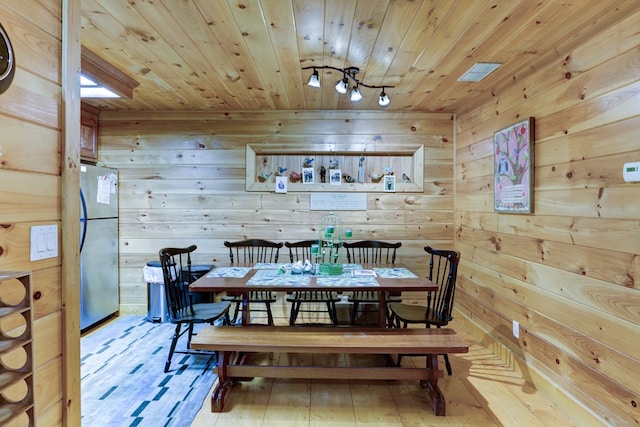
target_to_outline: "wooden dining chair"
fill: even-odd
[[[454,302],[455,290],[460,253],[454,250],[435,249],[427,245],[424,249],[430,256],[429,261],[429,279],[438,285],[438,290],[427,293],[427,306],[392,302],[388,305],[392,319],[392,324],[398,328],[402,327],[407,328],[408,324],[424,324],[428,328],[433,326],[440,328],[447,325],[452,318],[452,311]],[[443,354],[448,374],[452,375],[452,369],[447,354]],[[397,363],[399,366],[402,355],[398,355]]]
[[[394,264],[396,259],[396,250],[402,246],[401,242],[394,243],[375,240],[364,240],[353,242],[345,242],[343,246],[346,250],[346,254],[348,263],[357,263],[365,265],[379,266],[390,265]],[[358,314],[365,313],[378,312],[379,298],[378,292],[372,291],[354,291],[348,300],[354,304],[351,311],[351,322],[354,326],[357,322]],[[386,297],[388,301],[399,300],[401,295],[395,295],[391,294]],[[391,319],[387,312],[387,324]],[[373,307],[373,309],[367,309],[367,307]]]
[[[188,288],[194,277],[191,268],[191,253],[196,250],[197,245],[192,245],[186,248],[164,248],[159,251],[159,256],[163,274],[168,313],[168,320],[176,326],[170,346],[168,358],[165,364],[164,373],[169,371],[174,353],[202,354],[202,351],[189,350],[192,337],[194,333],[194,325],[204,323],[213,324],[216,320],[221,319],[223,324],[229,324],[229,302],[193,303],[192,295]],[[179,338],[186,333],[188,334],[186,346],[187,350],[176,351],[176,346]]]
[[[279,251],[283,246],[283,242],[276,242],[260,239],[247,239],[233,242],[225,241],[224,244],[229,250],[230,262],[249,265],[253,265],[257,263],[277,263],[279,258]],[[267,312],[267,323],[270,327],[274,325],[273,315],[271,305],[276,302],[276,297],[274,293],[270,291],[261,291],[258,290],[249,292],[249,296],[250,310],[256,312]],[[234,313],[231,322],[236,323],[238,315],[241,311],[242,295],[227,295],[222,299],[230,302],[235,305]],[[264,305],[264,309],[254,308],[256,304]]]
[[[297,291],[290,294],[285,300],[291,304],[289,323],[291,327],[295,325],[300,312],[307,313],[322,313],[326,312],[332,325],[337,325],[337,313],[335,304],[341,300],[336,292],[328,291]],[[314,263],[322,260],[312,256],[311,251],[312,244],[318,244],[318,240],[305,240],[296,242],[285,242],[285,247],[289,248],[289,256],[292,263],[299,261],[309,260]],[[305,324],[319,324],[314,322],[309,322]]]

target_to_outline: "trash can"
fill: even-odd
[[[147,321],[157,323],[168,321],[168,314],[163,275],[160,261],[151,261],[146,264],[143,270],[144,279],[148,286],[148,291],[147,295],[148,301],[148,315],[146,319]]]
[[[188,283],[191,283],[210,272],[214,267],[214,265],[201,265],[195,264],[191,266],[191,276]],[[199,292],[192,292],[191,294],[193,303],[205,303],[214,302],[213,297],[213,293]]]

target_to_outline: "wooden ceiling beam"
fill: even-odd
[[[90,77],[100,84],[106,87],[122,97],[129,99],[133,98],[133,91],[140,83],[133,79],[104,60],[94,53],[82,46],[81,57],[81,67],[82,73]]]

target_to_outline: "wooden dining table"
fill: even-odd
[[[378,266],[345,265],[343,275],[292,274],[288,265],[259,264],[251,266],[230,265],[216,268],[189,285],[192,292],[229,292],[242,295],[242,325],[249,326],[249,293],[256,290],[285,292],[308,291],[375,291],[379,295],[378,327],[371,328],[353,327],[315,327],[267,326],[243,328],[207,325],[191,341],[192,349],[219,351],[219,358],[216,370],[218,378],[211,395],[212,412],[222,412],[226,396],[238,381],[250,381],[254,377],[273,378],[399,380],[418,380],[428,392],[435,415],[445,416],[446,399],[438,386],[438,379],[443,377],[443,372],[438,367],[438,354],[468,352],[468,345],[451,329],[386,328],[386,294],[411,291],[427,292],[436,290],[438,285],[400,265]],[[264,363],[252,361],[251,354],[265,352],[311,353],[377,354],[385,357],[384,366],[357,365],[339,366],[324,366],[321,362],[303,366],[281,363]],[[421,354],[426,356],[425,367],[401,365],[393,360],[393,354]],[[375,276],[350,274],[353,269],[375,271]]]
[[[370,291],[377,292],[379,300],[378,323],[380,327],[386,327],[387,295],[391,292],[425,292],[437,290],[437,285],[425,277],[421,277],[402,265],[381,265],[377,266],[352,264],[345,264],[342,275],[308,274],[292,274],[291,264],[260,263],[253,265],[230,264],[219,266],[190,284],[191,292],[228,293],[242,295],[242,326],[249,326],[249,316],[250,310],[249,295],[251,291],[293,292],[300,291],[333,291],[337,292]],[[355,270],[375,271],[375,276],[351,274]]]

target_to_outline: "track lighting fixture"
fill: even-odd
[[[381,89],[378,101],[379,106],[384,107],[390,104],[390,98],[385,92],[385,88],[392,88],[395,86],[386,86],[368,85],[357,79],[356,76],[360,71],[358,67],[347,67],[343,69],[330,66],[311,66],[309,67],[302,67],[303,70],[310,69],[314,70],[308,81],[308,85],[313,87],[320,88],[320,82],[318,69],[331,69],[343,73],[343,78],[338,81],[335,86],[335,90],[340,94],[345,94],[348,92],[349,84],[349,80],[353,81],[354,85],[351,90],[350,95],[350,99],[353,103],[359,101],[364,97],[360,91],[359,86],[375,89]]]

